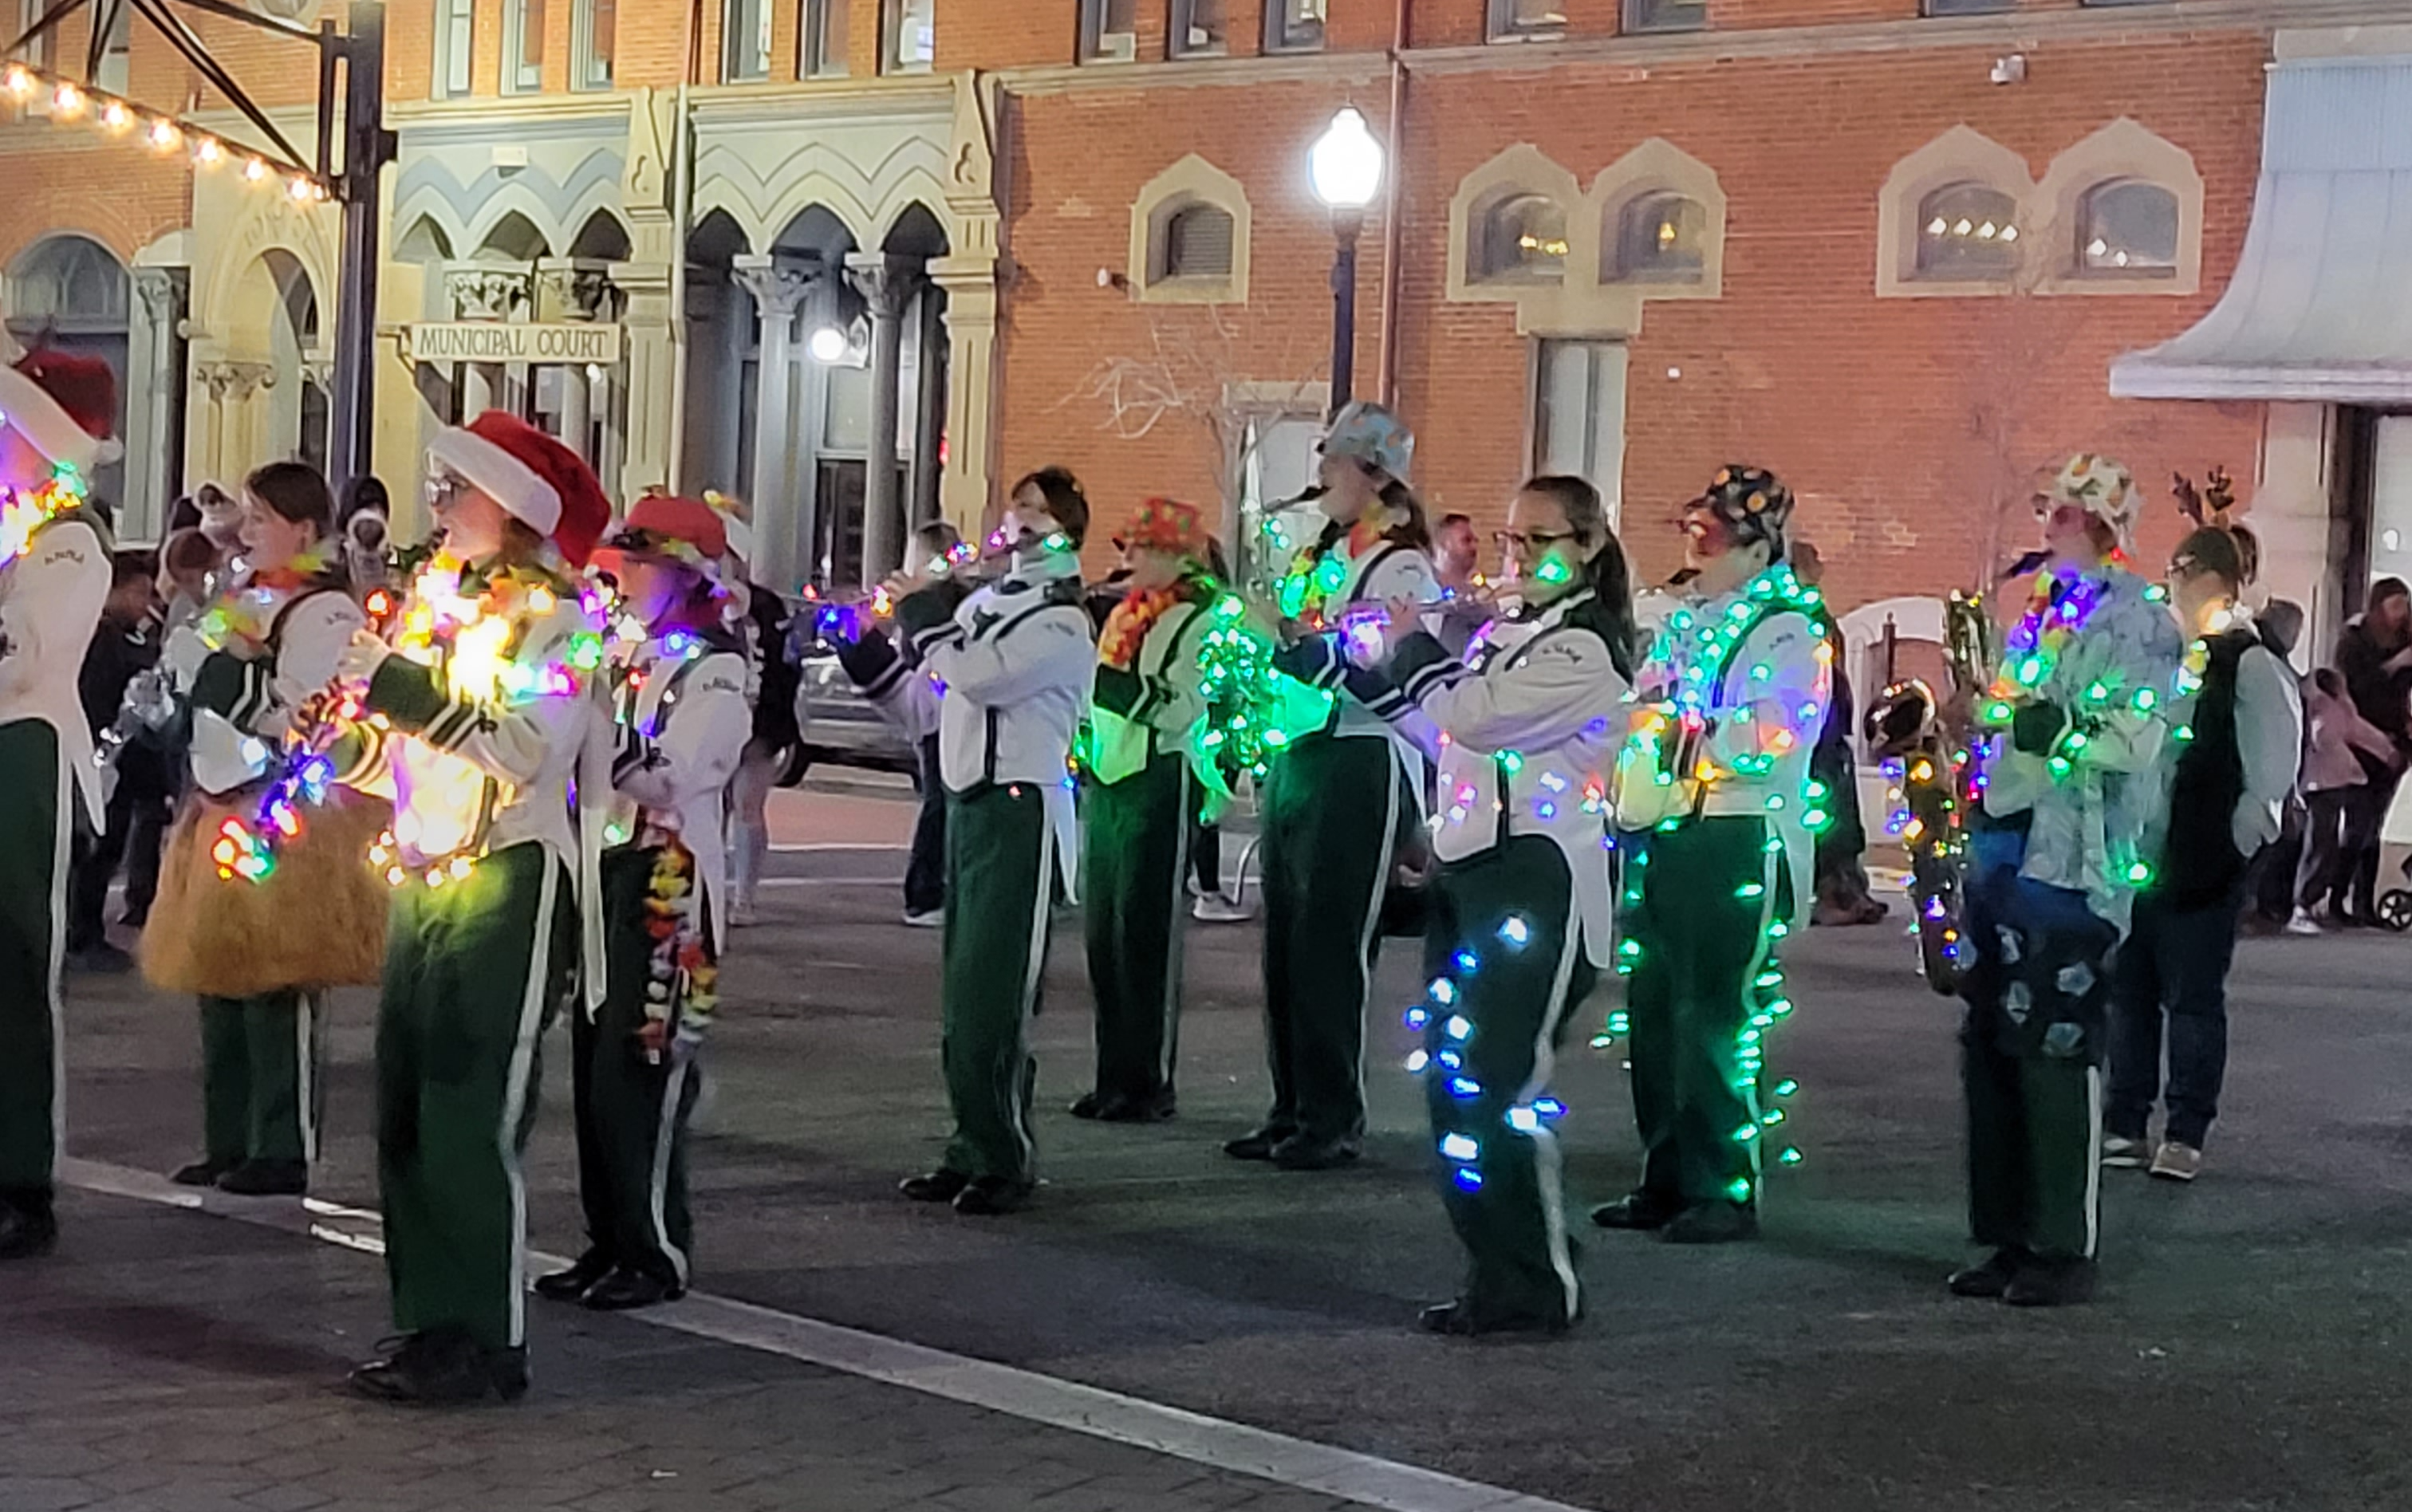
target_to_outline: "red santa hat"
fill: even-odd
[[[561,442],[514,415],[490,410],[464,426],[440,432],[430,448],[431,458],[489,495],[510,515],[550,538],[573,566],[583,567],[611,520],[611,506],[591,467]]]
[[[123,448],[110,435],[115,424],[117,388],[115,376],[104,358],[55,350],[37,350],[8,365],[0,365],[0,422],[17,431],[54,464],[73,468],[86,476],[123,455]]]

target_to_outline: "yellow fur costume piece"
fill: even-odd
[[[145,979],[161,990],[212,997],[244,998],[279,991],[376,984],[381,976],[391,890],[369,867],[365,853],[392,822],[390,803],[335,786],[324,804],[305,810],[302,834],[280,850],[275,870],[260,882],[221,878],[211,853],[221,825],[230,814],[249,818],[257,800],[245,794],[232,804],[197,795],[185,800],[163,857],[159,889],[140,944],[140,962]]]

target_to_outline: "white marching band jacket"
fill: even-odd
[[[1212,613],[1210,600],[1179,602],[1148,626],[1128,668],[1098,667],[1093,716],[1090,769],[1098,781],[1110,785],[1140,772],[1159,755],[1177,754],[1191,761],[1207,711],[1199,651]]]
[[[365,612],[347,592],[330,582],[305,581],[284,585],[239,584],[226,595],[242,617],[260,630],[266,653],[246,655],[240,649],[213,645],[203,633],[206,617],[170,632],[162,655],[179,695],[193,701],[191,774],[201,791],[222,796],[266,776],[295,711],[334,681],[344,650],[368,623]]]
[[[747,658],[741,648],[691,639],[667,649],[664,637],[652,637],[622,649],[615,660],[616,722],[612,779],[616,799],[606,836],[635,838],[642,823],[677,835],[694,859],[694,883],[707,909],[714,949],[725,948],[728,919],[724,897],[726,791],[739,766],[752,731],[752,706],[747,692]]]
[[[1360,674],[1350,681],[1370,705],[1398,712],[1411,704],[1436,727],[1440,752],[1433,829],[1435,853],[1445,864],[1477,858],[1518,836],[1544,836],[1558,845],[1567,860],[1588,959],[1602,968],[1611,962],[1613,895],[1610,848],[1610,787],[1630,712],[1630,689],[1601,633],[1583,621],[1596,596],[1585,588],[1526,617],[1495,621],[1474,638],[1464,661],[1449,656],[1435,638],[1419,632],[1397,643],[1383,670],[1391,693]]]
[[[1439,603],[1443,593],[1431,561],[1422,551],[1383,539],[1352,554],[1346,538],[1324,555],[1327,562],[1336,553],[1346,560],[1346,574],[1320,604],[1329,629],[1296,641],[1276,656],[1276,666],[1298,681],[1340,696],[1329,733],[1339,738],[1379,737],[1390,741],[1412,791],[1420,795],[1425,760],[1436,748],[1436,737],[1419,712],[1410,709],[1384,713],[1345,688],[1347,659],[1339,624],[1348,607],[1381,606],[1400,597],[1429,605]]]
[[[36,531],[24,553],[0,565],[0,725],[37,718],[53,727],[60,749],[63,778],[75,782],[95,829],[103,825],[104,800],[91,730],[81,703],[78,683],[81,667],[109,594],[112,572],[107,539],[97,525],[80,509],[53,520]]]

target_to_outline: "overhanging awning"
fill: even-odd
[[[2246,239],[2235,274],[2219,303],[2190,330],[2158,346],[2120,356],[2110,366],[2110,392],[2126,398],[2298,401],[2374,404],[2412,404],[2412,56],[2314,59],[2282,64],[2269,77],[2261,173]]]

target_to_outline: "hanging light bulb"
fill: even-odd
[[[204,137],[197,139],[194,147],[194,159],[198,165],[205,168],[213,167],[223,160],[224,153],[221,145],[214,138]]]
[[[29,71],[21,66],[11,65],[0,78],[0,88],[5,88],[9,95],[21,100],[29,98],[37,88],[37,81]]]
[[[269,170],[265,162],[256,156],[245,160],[241,174],[247,183],[257,183],[263,181],[268,175]]]
[[[63,119],[71,119],[81,114],[87,104],[86,95],[72,83],[62,81],[53,89],[51,104],[53,113]]]
[[[100,113],[100,123],[106,128],[112,131],[123,131],[131,125],[133,118],[125,103],[112,99],[104,105]]]
[[[163,153],[175,150],[183,142],[183,134],[173,122],[162,119],[154,122],[146,133],[146,139],[153,148]]]

